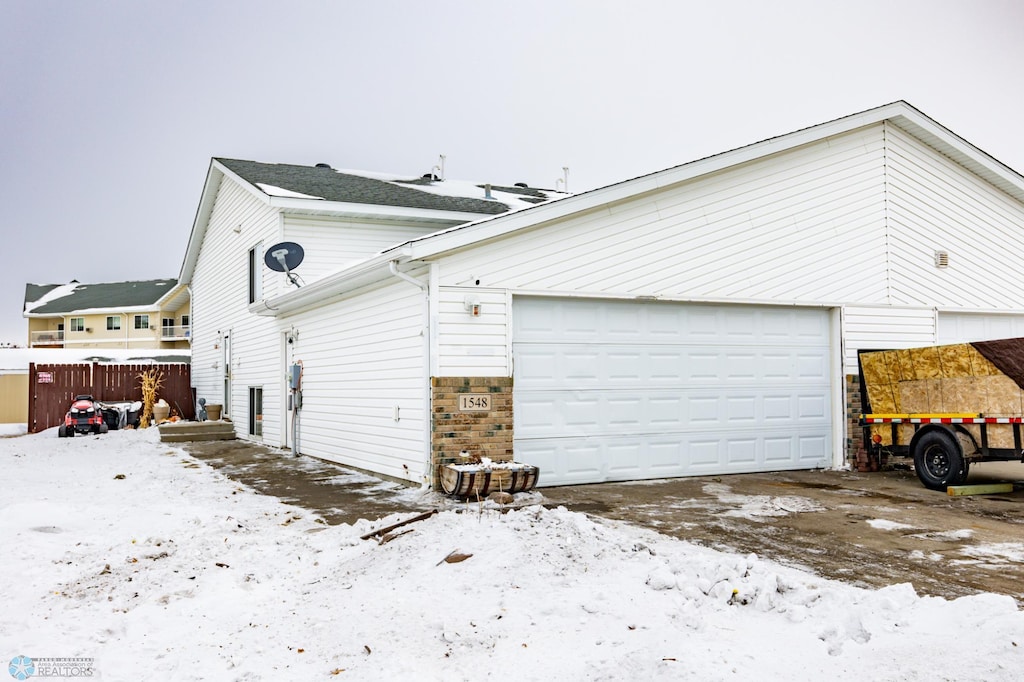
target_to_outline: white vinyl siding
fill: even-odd
[[[884,153],[881,126],[874,126],[752,162],[647,195],[596,209],[540,229],[527,230],[444,258],[439,284],[457,286],[473,276],[485,287],[504,287],[521,292],[583,293],[619,296],[658,296],[666,299],[761,301],[814,303],[849,300],[886,304],[885,201]]]
[[[292,353],[303,366],[303,406],[300,415],[300,453],[380,473],[420,484],[427,478],[426,404],[428,385],[423,329],[425,294],[407,282],[392,278],[385,285],[324,305],[315,310],[282,318],[281,324],[298,332]]]
[[[471,288],[442,288],[439,297],[438,367],[436,376],[469,376],[502,377],[509,376],[509,357],[507,299],[506,292],[502,290]],[[466,298],[480,301],[480,316],[474,318],[466,308]]]
[[[270,244],[280,241],[278,214],[226,177],[220,186],[193,276],[191,309],[192,333],[192,382],[199,398],[205,398],[208,403],[229,404],[239,438],[247,436],[246,420],[249,404],[248,386],[263,386],[264,415],[281,414],[280,335],[275,320],[254,315],[247,311],[249,290],[248,267],[249,250],[258,242]],[[231,378],[232,396],[224,400],[223,335],[231,332]],[[269,419],[264,421],[263,442],[274,445],[285,445],[278,421]],[[264,295],[270,295],[270,278],[266,278]]]
[[[284,240],[298,243],[304,248],[304,261],[296,271],[306,283],[311,283],[329,273],[356,262],[362,261],[388,248],[412,239],[429,234],[445,227],[441,224],[427,227],[408,224],[360,222],[349,220],[309,217],[285,216],[284,221]]]
[[[844,345],[844,374],[858,374],[857,350],[883,350],[927,346],[935,343],[936,333],[935,311],[931,309],[918,309],[882,307],[863,307],[849,306],[842,309],[842,322]]]
[[[942,311],[938,312],[937,344],[949,344],[1000,339],[1024,337],[1024,312],[1013,314],[981,313],[967,312],[949,312]]]
[[[618,301],[516,298],[514,344],[515,368],[515,458],[541,467],[540,485],[552,485],[822,467],[831,464],[830,316],[827,310],[778,307],[688,305]]]
[[[1021,204],[894,126],[887,124],[888,219],[890,224],[891,302],[896,305],[925,305],[943,308],[1003,309],[1016,311],[1024,300],[1024,259],[1020,258],[1024,211]],[[946,269],[934,267],[935,250],[948,251],[949,265]]]

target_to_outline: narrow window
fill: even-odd
[[[84,322],[84,317],[74,317],[70,319],[70,331],[75,332],[79,332],[84,331],[85,327]]]
[[[108,331],[121,330],[121,320],[120,316],[106,316],[106,328]]]
[[[142,315],[134,315],[134,329],[139,330],[145,329],[149,329],[149,317],[146,313]]]
[[[248,301],[250,304],[262,299],[262,242],[258,242],[249,252],[248,270],[249,292]]]
[[[262,400],[263,392],[262,387],[249,387],[249,435],[262,436]]]

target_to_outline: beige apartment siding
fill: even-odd
[[[71,348],[160,348],[159,315],[157,310],[143,312],[119,313],[71,314],[64,317],[64,347]],[[144,329],[134,329],[134,319],[136,315],[148,315],[148,326]],[[108,315],[119,318],[121,326],[119,330],[107,330],[106,325]],[[84,331],[73,331],[71,321],[75,318],[84,318]]]
[[[28,415],[28,380],[29,376],[27,372],[18,372],[16,373],[0,373],[0,423],[7,424],[27,423]]]

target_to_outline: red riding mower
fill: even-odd
[[[102,411],[91,395],[78,395],[74,400],[65,417],[64,424],[58,428],[58,437],[73,437],[76,433],[85,434],[91,433],[96,434],[108,433],[109,426],[105,423]]]

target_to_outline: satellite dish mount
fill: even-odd
[[[289,281],[297,287],[301,286],[297,276],[292,272],[302,263],[304,256],[304,250],[299,244],[292,242],[282,242],[270,247],[265,254],[264,259],[266,265],[272,270],[285,273]]]

